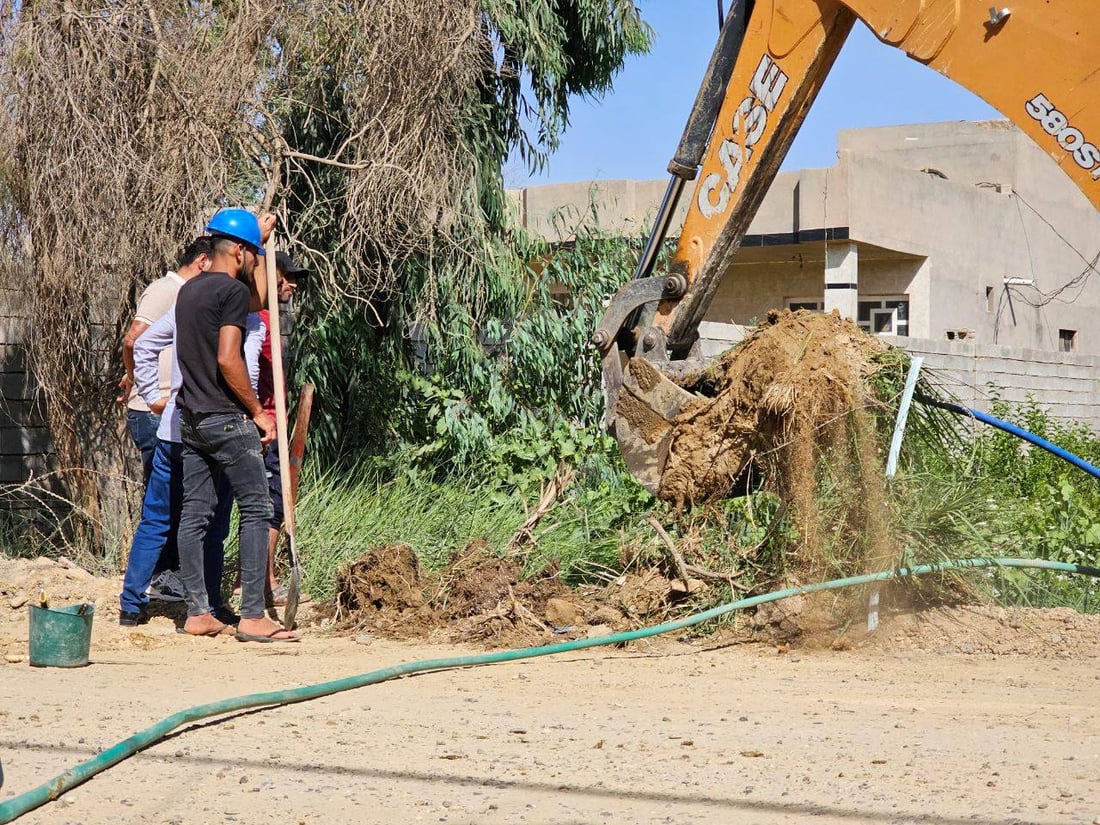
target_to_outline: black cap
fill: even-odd
[[[297,265],[290,255],[279,250],[276,254],[276,264],[278,269],[287,275],[299,280],[309,275],[310,271],[308,268]]]

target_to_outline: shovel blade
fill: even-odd
[[[287,596],[283,614],[283,624],[285,629],[289,630],[293,629],[300,598],[301,588],[301,575],[292,535],[289,540],[291,563],[287,585]]]
[[[285,629],[290,630],[294,628],[295,620],[300,596],[301,580],[300,570],[296,567],[290,570],[287,586],[287,597],[283,615],[283,624]]]

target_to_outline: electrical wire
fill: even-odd
[[[1022,302],[1035,308],[1041,308],[1055,301],[1068,304],[1076,301],[1093,273],[1097,272],[1100,265],[1100,251],[1091,259],[1069,240],[1034,206],[1022,195],[1014,189],[1010,196],[1015,202],[1019,212],[1021,204],[1029,210],[1064,244],[1077,255],[1086,266],[1082,271],[1068,281],[1050,292],[1046,292],[1035,286],[1030,287],[1038,294],[1038,300],[1031,299],[1016,285],[1006,284],[1006,290],[1016,287],[1015,291]],[[1034,276],[1034,260],[1022,213],[1020,213],[1022,230],[1027,248],[1032,275]],[[975,185],[980,188],[995,188],[997,184],[983,180]],[[1066,291],[1080,286],[1079,291],[1070,298],[1061,298]],[[995,321],[995,338],[1001,310],[999,306]]]

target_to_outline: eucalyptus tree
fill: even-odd
[[[323,379],[332,437],[355,438],[357,420],[387,421],[380,409],[411,398],[404,340],[411,328],[430,343],[445,392],[478,391],[486,354],[475,345],[493,319],[516,319],[533,293],[521,237],[512,230],[500,169],[512,152],[534,166],[543,163],[568,122],[571,96],[604,94],[627,55],[645,50],[650,34],[633,3],[614,0],[444,0],[429,6],[404,0],[0,0],[0,187],[7,192],[0,280],[22,292],[28,304],[30,362],[44,393],[62,483],[97,548],[115,544],[134,510],[133,469],[113,395],[120,372],[119,341],[138,291],[161,272],[217,206],[229,203],[276,209],[293,251],[306,255],[320,276],[301,332],[329,348],[301,366]],[[384,435],[380,425],[357,430]]]

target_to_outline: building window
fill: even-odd
[[[817,312],[822,312],[824,308],[824,304],[822,300],[806,299],[788,299],[787,303],[788,309],[792,311],[801,310],[807,310]]]
[[[985,291],[986,312],[991,314],[994,310],[994,288],[991,286],[986,286]]]
[[[1062,352],[1074,352],[1077,348],[1077,330],[1059,329],[1059,350]]]
[[[904,336],[909,335],[909,321],[908,317],[909,301],[906,296],[889,296],[880,298],[870,298],[858,301],[858,313],[857,322],[862,329],[871,333]]]

